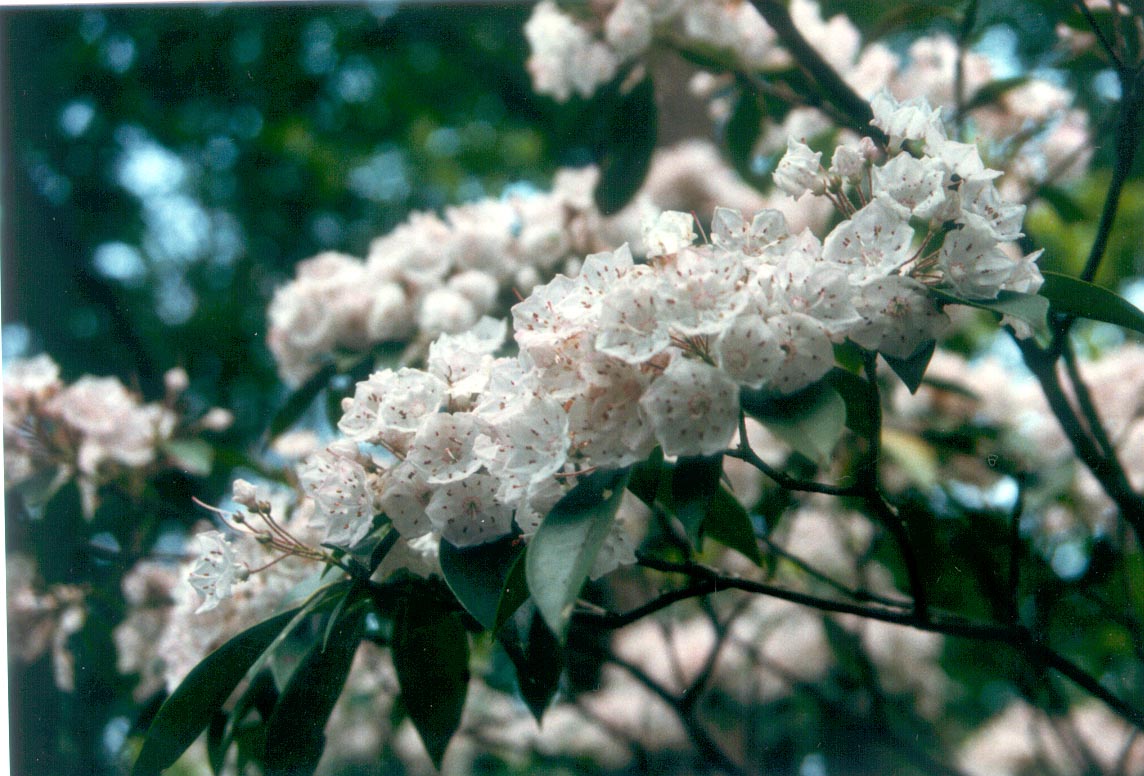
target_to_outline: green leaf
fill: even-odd
[[[439,769],[447,746],[459,726],[469,682],[468,658],[469,652],[467,636],[459,616],[432,600],[409,600],[399,610],[393,637],[393,659],[401,690],[401,699],[435,766]]]
[[[1122,297],[1107,289],[1070,276],[1051,272],[1043,272],[1045,281],[1040,291],[1041,295],[1048,299],[1053,311],[1113,324],[1144,334],[1144,313]]]
[[[344,610],[339,610],[334,616],[340,615],[325,644],[317,640],[292,675],[281,695],[268,723],[266,734],[265,776],[291,776],[313,772],[324,749],[326,723],[342,690],[360,641],[366,607],[351,605]]]
[[[156,776],[175,762],[205,728],[255,662],[269,647],[300,610],[290,610],[256,625],[235,637],[209,655],[196,666],[163,704],[149,728],[132,772],[134,776]]]
[[[595,193],[596,204],[604,215],[611,215],[622,209],[632,198],[641,186],[649,168],[652,155],[656,144],[658,116],[653,83],[650,77],[645,77],[626,92],[621,94],[607,121],[602,154],[599,160],[600,180]]]
[[[926,370],[936,349],[936,341],[931,340],[922,345],[909,357],[903,360],[882,354],[886,362],[908,388],[911,394],[915,393],[922,382]]]
[[[163,451],[175,466],[194,476],[206,476],[210,474],[213,462],[214,453],[212,445],[203,439],[176,439],[165,442],[162,446]]]
[[[723,472],[722,465],[722,454],[712,456],[681,457],[677,461],[671,473],[671,492],[675,516],[680,520],[693,547],[699,548],[700,535],[713,497],[719,487]]]
[[[218,774],[223,772],[227,752],[242,728],[244,719],[254,710],[258,710],[262,720],[260,724],[265,724],[277,703],[279,693],[269,671],[261,671],[251,678],[247,687],[237,700],[231,713],[221,715],[225,723],[221,731],[215,731],[213,721],[208,733],[208,755],[213,770]]]
[[[325,365],[288,396],[284,404],[275,414],[271,422],[268,433],[269,437],[273,439],[294,425],[310,406],[321,391],[326,387],[330,380],[336,373],[336,367],[332,362]]]
[[[526,564],[524,553],[520,553],[517,557],[512,566],[506,579],[498,605],[492,631],[497,633],[503,625],[520,607],[529,597],[525,568]]]
[[[975,300],[965,299],[945,290],[931,288],[930,293],[942,304],[956,304],[969,306],[1015,317],[1029,324],[1037,334],[1048,333],[1047,316],[1049,308],[1048,299],[1041,295],[1002,290],[994,300]]]
[[[596,472],[587,476],[557,503],[544,519],[528,546],[526,554],[526,576],[530,593],[545,621],[562,642],[565,637],[574,603],[594,563],[595,558],[610,530],[628,480],[628,470]]]
[[[662,449],[657,446],[648,458],[632,467],[627,487],[630,491],[650,507],[652,507],[660,490],[664,471],[670,471],[670,465],[665,467]]]
[[[826,377],[827,382],[834,388],[843,399],[846,409],[846,426],[856,433],[868,438],[877,431],[875,422],[876,414],[868,384],[856,374],[841,368],[834,368]]]
[[[765,177],[758,174],[754,169],[755,147],[759,137],[762,123],[765,114],[762,97],[746,83],[740,85],[740,92],[726,125],[726,141],[729,157],[733,167],[743,179],[757,186],[765,183]]]
[[[514,565],[523,551],[523,544],[515,537],[507,537],[501,540],[459,549],[443,539],[440,544],[439,556],[442,573],[449,588],[468,612],[486,629],[495,631],[502,597]]]
[[[498,633],[498,640],[513,663],[520,693],[538,723],[556,692],[563,667],[563,658],[561,646],[543,620],[533,603],[520,610],[511,621],[511,626]]]
[[[824,381],[789,396],[770,398],[756,391],[743,391],[741,395],[743,410],[761,422],[796,451],[820,465],[827,463],[846,426],[846,404],[836,390]]]
[[[762,561],[750,516],[734,496],[721,485],[715,491],[710,501],[703,527],[704,535],[744,555],[757,565],[761,565]]]

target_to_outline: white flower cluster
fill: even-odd
[[[1000,247],[1018,236],[1025,208],[1003,201],[973,146],[947,140],[937,112],[921,101],[900,104],[884,93],[875,100],[876,122],[893,140],[885,162],[869,140],[838,147],[829,170],[820,165],[820,155],[794,140],[775,173],[777,187],[797,197],[812,193],[827,197],[846,217],[821,240],[808,228],[793,234],[781,212],[766,209],[749,219],[732,209],[716,209],[710,244],[697,244],[691,215],[668,211],[647,224],[643,242],[650,260],[637,265],[628,247],[588,255],[575,278],[558,275],[511,309],[517,356],[497,358],[506,335],[504,324],[486,317],[466,333],[443,335],[429,347],[426,369],[387,369],[370,375],[345,402],[338,428],[345,436],[303,463],[299,475],[328,543],[349,548],[367,536],[375,514],[385,513],[406,540],[431,534],[463,547],[519,532],[527,538],[581,471],[626,466],[645,458],[658,445],[670,456],[713,455],[727,448],[738,426],[741,388],[788,394],[821,379],[834,364],[832,345],[848,339],[865,348],[903,359],[937,336],[947,320],[927,291],[935,285],[972,299],[992,299],[1002,287],[1034,292],[1041,282],[1034,255],[1015,259]],[[618,531],[608,557],[614,563],[631,556]],[[907,141],[919,157],[901,150]]]
[[[393,231],[375,240],[364,263],[354,257],[329,251],[300,263],[296,279],[276,291],[269,309],[269,345],[285,381],[296,386],[321,367],[323,359],[338,349],[364,353],[372,345],[384,341],[407,342],[419,334],[428,340],[441,333],[467,330],[483,315],[506,304],[501,297],[515,289],[523,294],[560,266],[560,261],[585,250],[584,240],[594,233],[599,215],[592,200],[596,171],[560,171],[550,193],[487,199],[447,209],[443,218],[428,212],[417,212]]]
[[[721,0],[619,0],[603,15],[579,21],[564,12],[551,0],[544,0],[535,7],[524,29],[532,53],[527,65],[537,92],[565,102],[574,93],[589,98],[598,87],[614,78],[622,63],[640,55],[648,48],[657,32],[675,30],[688,39],[731,52],[742,66],[749,69],[768,69],[789,63],[787,53],[775,45],[776,35],[750,3]]]
[[[766,197],[745,184],[707,142],[694,140],[655,152],[646,182],[628,206],[614,216],[602,217],[591,198],[600,174],[594,167],[558,171],[552,191],[488,199],[447,210],[443,219],[427,213],[417,213],[393,232],[376,239],[366,261],[330,252],[299,263],[297,278],[276,291],[269,313],[269,343],[284,381],[299,385],[337,351],[363,354],[380,342],[429,342],[440,333],[464,331],[483,315],[503,316],[515,300],[514,292],[526,293],[558,269],[572,274],[579,256],[629,241],[642,256],[641,219],[668,209],[693,211],[709,216],[717,202],[751,212],[771,205],[785,210],[791,218],[821,220],[833,213],[827,201],[824,209],[795,203],[786,194]]]
[[[84,376],[67,385],[59,377],[59,368],[48,355],[6,363],[3,379],[5,485],[10,487],[49,469],[76,475],[89,489],[125,470],[144,468],[158,461],[163,444],[175,436],[184,420],[177,410],[178,397],[187,387],[186,373],[177,367],[166,374],[167,398],[163,403],[144,403],[115,377]],[[231,414],[216,407],[198,420],[196,427],[220,431],[231,424]]]
[[[643,54],[658,37],[679,45],[727,51],[742,69],[772,71],[790,67],[791,59],[774,32],[750,2],[718,0],[627,0],[593,5],[604,9],[599,16],[575,19],[548,0],[537,5],[525,28],[532,52],[528,65],[536,91],[564,102],[574,93],[586,98],[614,77],[622,63]],[[789,12],[795,27],[826,62],[862,97],[869,98],[884,87],[900,100],[922,96],[943,109],[949,118],[981,88],[1001,78],[989,56],[975,50],[963,51],[954,38],[942,32],[915,39],[904,56],[878,41],[863,45],[859,30],[842,13],[824,20],[816,0],[790,0]],[[1044,181],[1069,179],[1083,173],[1092,154],[1087,112],[1072,107],[1072,94],[1049,79],[1032,72],[1025,83],[1003,93],[997,100],[973,106],[963,118],[967,134],[984,145],[990,164],[1005,170],[1005,193],[1015,199]],[[768,127],[759,143],[762,154],[780,151],[788,136],[811,137],[833,131],[835,123],[817,108],[795,106],[779,125]],[[701,90],[713,97],[731,91],[732,75],[705,76]],[[712,109],[724,118],[730,106],[715,98]]]

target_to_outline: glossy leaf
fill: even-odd
[[[1122,297],[1107,289],[1070,276],[1051,272],[1043,272],[1045,281],[1039,293],[1049,300],[1053,311],[1114,324],[1144,334],[1144,313]]]
[[[905,360],[883,355],[885,361],[906,386],[911,394],[915,394],[922,381],[926,371],[936,349],[936,341],[931,340],[919,347],[917,351]]]
[[[600,471],[587,476],[557,503],[545,518],[528,546],[526,556],[526,576],[530,593],[545,621],[562,642],[565,637],[574,603],[610,530],[628,480],[628,470],[616,471]]]
[[[256,625],[233,638],[208,656],[194,668],[161,707],[150,727],[132,772],[134,776],[156,776],[176,761],[206,727],[255,662],[269,647],[300,610],[290,610]]]
[[[757,565],[761,565],[762,561],[750,516],[739,502],[726,488],[720,486],[715,489],[710,501],[703,525],[704,535],[744,555]]]
[[[505,629],[499,633],[498,640],[513,663],[516,672],[517,686],[526,704],[539,723],[546,709],[557,691],[563,663],[561,646],[543,620],[534,604],[528,604],[520,610]]]
[[[631,468],[627,488],[650,507],[653,506],[665,478],[664,473],[670,471],[670,465],[665,466],[663,453],[661,447],[656,447],[649,457]]]
[[[324,366],[290,394],[282,406],[275,414],[271,421],[268,433],[270,438],[275,438],[295,424],[310,406],[318,395],[327,385],[329,381],[336,373],[336,366],[331,363]]]
[[[503,625],[529,598],[525,567],[525,556],[522,551],[516,558],[506,579],[497,608],[494,624],[493,632],[498,632]]]
[[[344,685],[360,641],[365,607],[351,605],[335,611],[336,622],[325,642],[317,640],[290,677],[269,720],[266,733],[265,776],[288,776],[313,772],[325,747],[325,726]]]
[[[845,369],[835,368],[827,375],[826,379],[842,398],[846,408],[846,426],[856,433],[868,438],[876,431],[876,418],[868,385],[864,379]]]
[[[599,160],[600,180],[595,193],[596,204],[604,215],[614,214],[628,204],[642,184],[649,168],[656,142],[658,116],[653,84],[650,77],[645,77],[626,92],[621,94],[607,121],[602,154]]]
[[[674,514],[680,520],[693,547],[699,548],[700,535],[713,497],[719,486],[723,474],[722,463],[722,455],[708,456],[680,457],[671,471],[671,492]]]
[[[393,637],[393,659],[401,690],[402,703],[419,734],[435,766],[439,769],[447,746],[459,726],[469,681],[468,661],[469,657],[468,638],[459,616],[447,610],[437,602],[410,599],[399,610]]]
[[[828,461],[846,426],[846,404],[833,387],[823,381],[793,395],[775,398],[764,397],[757,392],[744,391],[741,396],[744,410],[760,421],[777,436],[807,458],[820,464]]]
[[[514,565],[523,551],[523,544],[515,537],[507,537],[501,540],[464,548],[457,548],[445,540],[441,540],[439,555],[442,573],[449,588],[469,613],[486,629],[495,630],[497,625],[498,611],[506,585]]]
[[[945,290],[931,289],[930,293],[942,304],[956,304],[969,306],[1015,317],[1029,324],[1036,333],[1047,333],[1047,316],[1049,308],[1049,302],[1046,296],[1001,290],[995,300],[973,300],[961,298]]]

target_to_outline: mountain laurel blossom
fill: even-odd
[[[547,512],[584,472],[632,465],[659,447],[669,456],[711,456],[728,449],[739,426],[741,391],[786,395],[815,384],[834,366],[833,346],[844,341],[903,360],[940,335],[948,320],[928,291],[936,287],[968,299],[991,300],[1012,281],[1024,292],[1036,291],[1041,282],[1034,255],[1013,260],[1003,247],[1018,236],[1025,207],[1004,201],[974,147],[948,140],[938,115],[922,99],[901,103],[885,92],[874,101],[875,121],[898,141],[914,141],[916,158],[892,143],[887,158],[879,160],[865,140],[845,144],[833,153],[835,175],[821,167],[822,154],[793,139],[774,175],[777,184],[795,196],[825,197],[844,218],[821,239],[808,228],[795,233],[778,210],[748,215],[717,207],[709,243],[698,243],[692,215],[667,211],[644,222],[645,261],[636,262],[627,246],[586,256],[576,276],[557,275],[511,309],[515,355],[498,357],[506,339],[505,323],[485,317],[468,333],[442,335],[431,345],[425,369],[385,369],[368,376],[344,402],[338,428],[344,436],[300,464],[299,477],[326,545],[349,549],[364,539],[382,512],[406,542],[443,539],[460,548],[516,534],[528,540]],[[229,544],[215,531],[191,574],[209,609],[230,591],[240,571]],[[621,560],[633,558],[626,534],[613,530],[600,557]],[[264,512],[252,485],[239,481],[234,500]]]

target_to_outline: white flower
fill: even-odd
[[[881,89],[871,100],[874,117],[871,123],[880,128],[889,136],[891,151],[897,151],[906,140],[924,141],[927,145],[944,141],[946,137],[940,108],[932,108],[924,98],[917,98],[899,102],[885,89]]]
[[[934,219],[947,201],[946,174],[945,169],[931,158],[916,159],[908,154],[903,153],[897,155],[885,164],[872,170],[873,191],[877,194],[885,194],[908,210],[917,218],[927,220]]]
[[[652,16],[647,4],[642,0],[620,0],[612,10],[605,22],[604,32],[607,41],[622,59],[629,59],[639,55],[649,46],[652,36]]]
[[[478,473],[458,482],[452,482],[435,489],[426,510],[429,519],[445,540],[458,547],[464,547],[488,542],[509,534],[512,529],[513,509],[500,502],[497,497],[499,484],[496,478],[486,473]]]
[[[969,299],[993,299],[1016,268],[1016,264],[1000,247],[988,223],[978,216],[965,215],[965,222],[946,236],[938,256],[939,264],[944,272],[944,280],[959,295]]]
[[[825,260],[839,265],[851,272],[854,282],[887,274],[898,268],[909,259],[914,231],[908,222],[908,212],[887,196],[879,196],[849,219],[839,224],[823,241],[823,256]]]
[[[649,420],[666,455],[712,455],[726,449],[737,428],[739,412],[739,386],[720,370],[698,360],[676,357],[652,384],[639,403]]]
[[[434,485],[461,480],[476,472],[481,467],[481,462],[474,453],[474,444],[482,428],[475,415],[467,412],[454,413],[434,413],[423,420],[410,445],[405,460],[419,469],[428,484]]]
[[[716,207],[712,219],[712,242],[718,248],[729,251],[738,251],[749,256],[757,256],[784,238],[788,236],[788,228],[784,214],[777,210],[765,209],[758,212],[748,224],[739,211],[723,207]]]
[[[245,563],[237,560],[234,550],[227,538],[220,531],[209,531],[196,535],[200,548],[200,553],[189,573],[189,580],[192,586],[204,600],[195,613],[205,612],[217,607],[220,602],[230,597],[235,583],[246,579],[250,572]]]
[[[771,387],[781,393],[791,393],[806,387],[820,379],[832,368],[834,361],[833,348],[828,333],[820,322],[802,313],[792,313],[771,318],[770,323],[776,335],[783,359],[771,382]]]
[[[639,364],[647,361],[669,347],[671,343],[670,333],[657,307],[657,288],[651,275],[646,273],[629,273],[623,280],[615,285],[604,298],[599,315],[599,332],[595,340],[595,346],[598,351],[615,357],[632,364]]]
[[[447,399],[448,387],[441,379],[420,370],[402,368],[396,372],[387,369],[373,374],[366,380],[357,384],[354,397],[343,400],[343,416],[338,425],[338,429],[354,440],[375,443],[379,442],[402,450],[416,432],[422,418],[438,410]]]
[[[427,484],[418,469],[410,463],[403,463],[383,475],[385,484],[384,491],[380,497],[380,506],[400,535],[408,539],[419,537],[434,529],[425,511],[435,490]]]
[[[369,533],[374,515],[379,511],[374,479],[356,459],[353,443],[333,445],[313,456],[298,471],[305,490],[312,498],[316,508],[312,524],[325,527],[325,543],[345,548],[353,547]]]
[[[773,174],[773,179],[776,187],[798,199],[808,192],[817,195],[825,193],[826,179],[820,163],[822,152],[813,152],[806,144],[788,137],[787,150]]]
[[[849,338],[861,346],[900,359],[907,359],[924,343],[934,339],[941,334],[948,323],[948,318],[937,307],[930,297],[925,286],[913,279],[899,276],[892,276],[871,281],[862,287],[854,299],[855,306],[863,320],[849,331]]]
[[[694,243],[697,237],[694,228],[694,219],[691,214],[675,211],[664,211],[654,218],[645,219],[642,226],[643,240],[647,256],[652,257],[674,254]]]
[[[560,10],[551,0],[545,0],[535,6],[524,30],[532,52],[527,65],[537,92],[550,95],[563,103],[575,92],[583,97],[590,97],[598,85],[609,81],[615,74],[618,64],[618,57],[606,44],[593,40],[591,35]]]
[[[777,371],[783,359],[777,336],[761,315],[750,311],[735,317],[718,338],[716,352],[719,367],[739,384],[758,390],[772,378]]]

